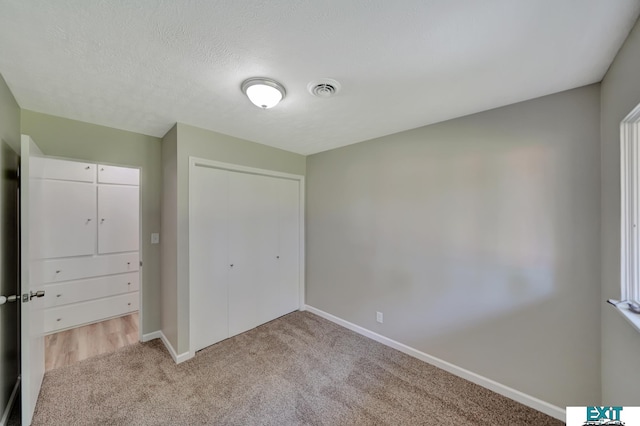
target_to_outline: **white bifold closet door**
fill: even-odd
[[[202,167],[195,167],[191,174],[190,191],[190,290],[192,294],[190,307],[192,320],[190,323],[193,346],[200,349],[228,337],[228,288],[229,270],[228,243],[229,232],[228,215],[228,172],[217,169]]]
[[[280,296],[278,285],[278,206],[277,189],[278,179],[264,176],[229,172],[229,214],[230,222],[229,257],[230,263],[229,298],[229,336],[235,335],[278,317],[277,307]]]
[[[192,297],[192,337],[196,351],[223,339],[246,331],[299,308],[299,252],[300,248],[299,221],[299,181],[254,174],[235,172],[198,166],[193,170],[190,185],[190,276]]]
[[[278,303],[279,308],[277,316],[281,316],[299,309],[300,305],[299,287],[300,267],[300,233],[300,181],[281,179],[278,185],[278,195],[279,203],[278,207],[279,241],[279,257],[278,261],[279,287],[280,297]]]

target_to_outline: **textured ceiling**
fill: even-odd
[[[309,154],[440,121],[600,81],[640,12],[640,0],[257,0],[213,1],[141,0],[1,0],[0,5],[0,71],[22,108],[162,137],[176,121],[304,154]],[[274,109],[261,110],[253,106],[239,90],[242,80],[261,75],[279,80],[287,89],[287,98]],[[313,98],[306,90],[307,82],[324,77],[334,78],[342,84],[341,93],[330,99]]]

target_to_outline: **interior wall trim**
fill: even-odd
[[[143,334],[142,337],[141,341],[143,342],[147,342],[152,340],[162,338],[162,332],[158,330],[150,333]]]
[[[192,358],[194,356],[189,352],[185,352],[181,354],[177,354],[177,353],[169,341],[163,333],[161,331],[152,333],[149,334],[160,333],[160,338],[166,348],[170,354],[175,363],[179,364]]]
[[[355,332],[434,366],[516,401],[564,422],[566,418],[566,410],[480,375],[428,354],[379,334],[357,325],[314,307],[306,305],[305,310],[310,312]]]
[[[20,376],[17,379],[13,389],[6,406],[0,419],[0,426],[4,426],[8,424],[7,423],[19,392],[21,379]]]

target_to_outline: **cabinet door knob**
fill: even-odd
[[[234,264],[230,264],[230,267],[233,268]]]
[[[61,318],[59,318],[55,321],[60,322],[61,320]]]
[[[56,297],[59,298],[63,295],[61,294],[57,294]]]
[[[277,259],[281,258],[279,257],[281,256],[276,256]]]
[[[102,217],[100,222],[103,223],[105,221],[104,217],[103,219]]]
[[[130,287],[131,283],[130,282],[127,283]]]
[[[131,306],[131,303],[128,303],[128,306]]]
[[[60,270],[56,270],[56,272],[54,273],[58,274],[62,271]]]
[[[89,170],[91,167],[90,166],[86,166],[85,169],[85,170]]]

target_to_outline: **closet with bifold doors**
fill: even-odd
[[[301,301],[302,197],[303,181],[301,176],[289,175],[262,170],[225,168],[223,164],[192,159],[190,167],[189,196],[190,322],[190,345],[193,352],[299,309]]]

